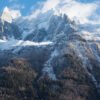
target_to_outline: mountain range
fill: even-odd
[[[79,24],[73,20],[69,19],[69,18],[66,14],[62,14],[56,15],[52,9],[44,13],[40,13],[37,17],[33,17],[25,16],[27,17],[22,17],[18,14],[14,16],[11,15],[11,11],[6,7],[2,13],[0,20],[0,96],[1,100],[58,100],[100,100],[100,44],[99,33],[96,33],[95,26],[84,25]]]

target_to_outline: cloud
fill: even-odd
[[[11,15],[13,19],[15,19],[21,16],[21,14],[19,10],[9,10]]]
[[[34,6],[33,7],[32,5],[30,9],[32,13],[35,9]]]
[[[10,7],[12,9],[24,9],[26,7],[23,5],[19,4],[15,4]]]
[[[94,3],[91,3],[85,4],[74,1],[67,3],[61,8],[62,13],[66,13],[71,19],[75,19],[80,21],[80,23],[88,23],[89,22],[88,17],[90,17],[95,11],[98,7],[98,5]]]
[[[60,14],[58,13],[66,14],[68,15],[70,19],[74,19],[81,23],[82,24],[87,23],[91,23],[92,21],[88,18],[94,17],[95,20],[97,15],[98,16],[96,13],[96,11],[99,7],[99,2],[85,3],[80,2],[75,0],[62,0],[64,1],[60,0],[48,0],[45,2],[40,2],[38,3],[43,5],[42,6],[40,10],[42,12],[43,13],[48,11],[49,10],[53,9],[55,12],[55,14]],[[37,9],[36,12],[39,11],[39,9]]]
[[[48,0],[44,3],[43,10],[42,8],[43,12],[45,12],[51,9],[55,9],[56,7],[60,2],[60,0]]]
[[[98,3],[81,3],[77,1],[73,0],[62,0],[64,1],[60,0],[48,0],[44,3],[43,10],[42,8],[43,12],[49,11],[47,10],[54,9],[56,13],[57,11],[59,14],[59,12],[64,14],[64,13],[68,15],[71,19],[75,19],[79,21],[81,23],[88,23],[89,21],[88,17],[89,17],[94,14],[96,10],[99,6]]]

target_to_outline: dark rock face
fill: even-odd
[[[12,38],[17,39],[21,39],[21,32],[19,30],[18,26],[12,23],[4,22],[4,26],[0,21],[0,39],[3,39],[4,38],[8,40]]]

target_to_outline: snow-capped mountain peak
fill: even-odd
[[[21,14],[19,10],[12,10],[7,7],[5,7],[2,13],[1,18],[2,22],[7,21],[5,22],[12,23],[13,19],[15,19],[21,16]]]
[[[8,21],[6,22],[12,23],[12,17],[9,9],[7,8],[9,7],[5,7],[2,13],[1,18],[2,21]]]

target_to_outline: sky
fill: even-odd
[[[41,12],[43,13],[51,9],[55,10],[56,14],[58,12],[56,11],[67,14],[70,17],[68,18],[73,18],[78,20],[84,23],[90,22],[90,20],[92,24],[93,20],[96,22],[94,23],[98,22],[99,24],[100,20],[100,0],[0,0],[0,12],[2,12],[5,7],[7,7],[11,10],[19,11],[19,14],[20,12],[22,16],[26,16],[34,14],[33,15],[35,16]]]
[[[20,10],[22,15],[24,16],[30,14],[32,9],[33,11],[37,8],[39,7],[39,2],[43,2],[47,0],[0,0],[0,7],[1,13],[5,6],[6,6],[12,9]]]

